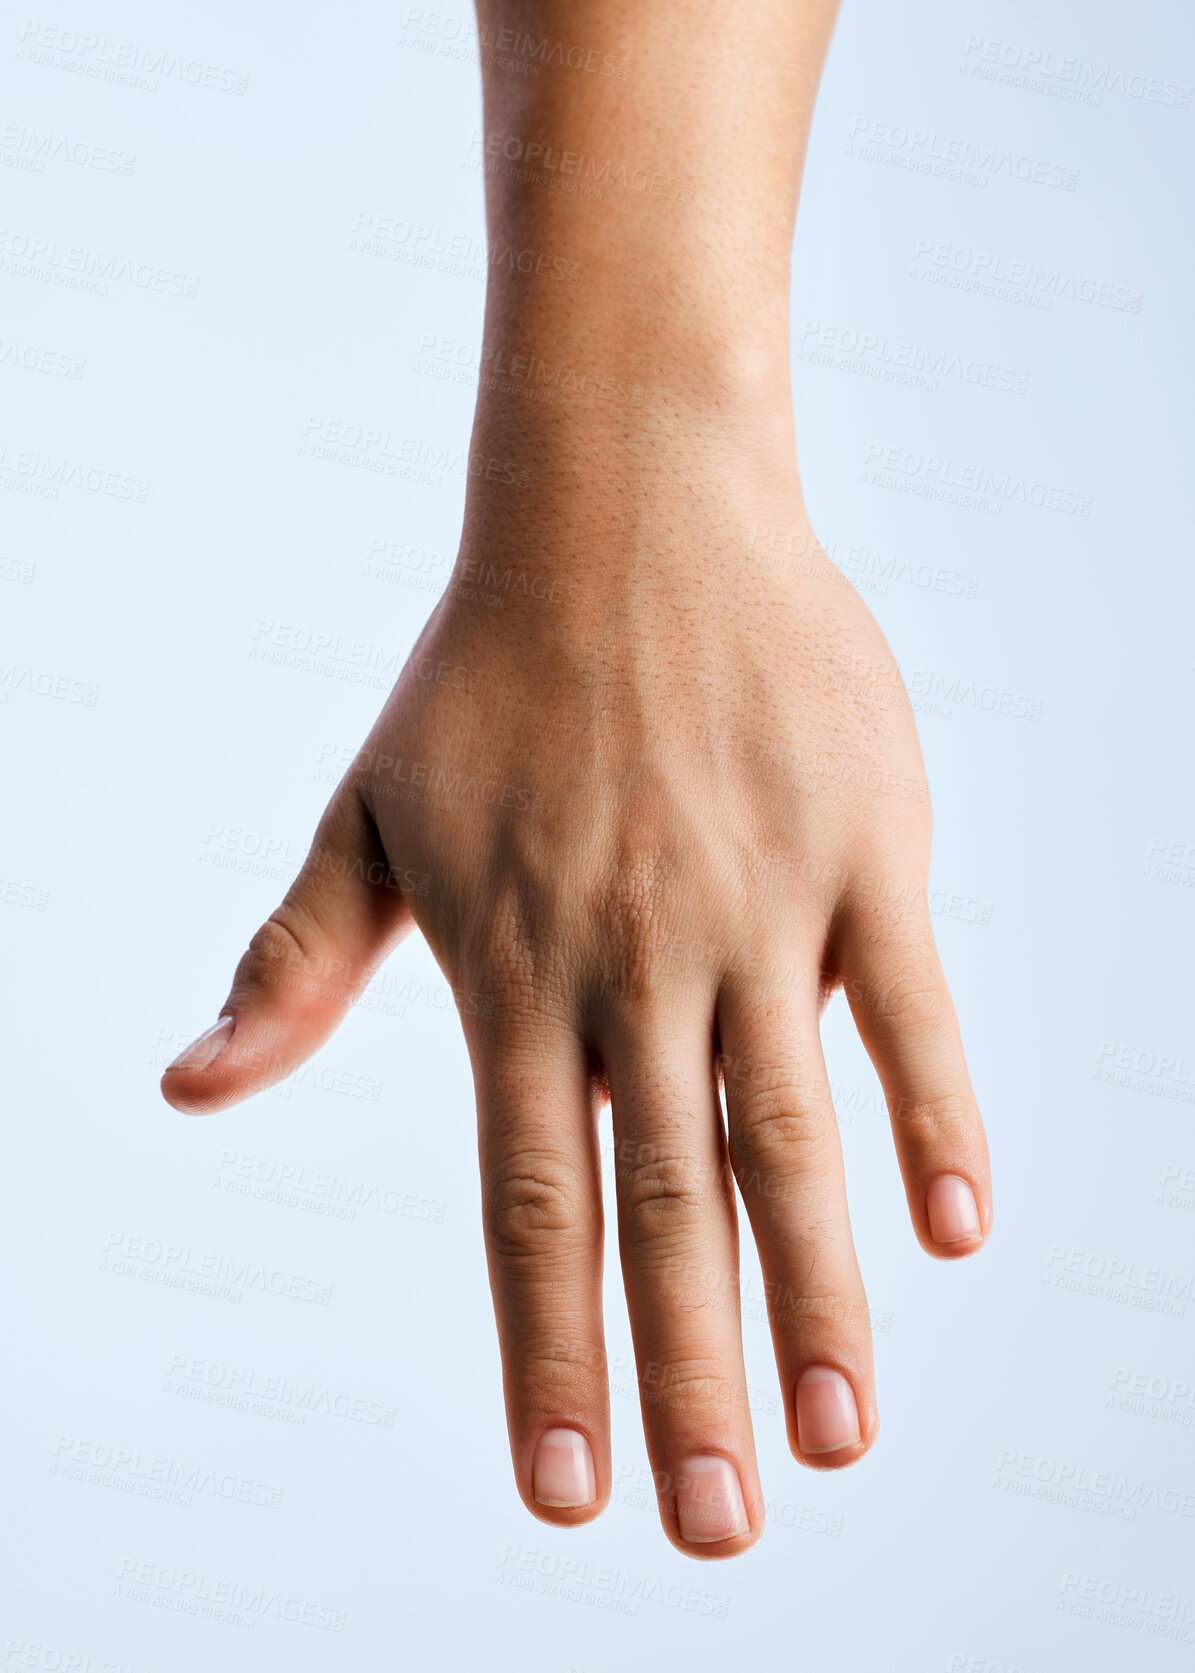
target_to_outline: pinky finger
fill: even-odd
[[[840,971],[858,1030],[883,1086],[914,1229],[924,1250],[938,1258],[953,1259],[976,1252],[985,1241],[993,1223],[988,1147],[968,1073],[956,1016],[926,914],[881,918],[873,911],[850,916],[841,948]]]

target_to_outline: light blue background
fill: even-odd
[[[874,1312],[883,1433],[872,1455],[842,1477],[802,1473],[787,1454],[754,1257],[745,1254],[745,1342],[771,1527],[757,1550],[732,1565],[690,1565],[663,1541],[651,1503],[615,1258],[608,1265],[617,1499],[599,1523],[567,1538],[530,1520],[512,1490],[480,1233],[470,1080],[459,1031],[428,953],[412,941],[300,1082],[218,1119],[187,1121],[158,1100],[159,1068],[214,1016],[244,942],[293,876],[342,757],[366,735],[388,680],[351,684],[333,651],[314,672],[255,656],[271,625],[367,644],[375,669],[406,653],[432,600],[413,550],[452,559],[464,475],[432,487],[302,454],[312,421],[341,419],[436,452],[466,447],[473,390],[426,375],[425,338],[480,344],[482,281],[352,249],[360,215],[385,215],[482,249],[481,187],[468,144],[480,120],[477,66],[444,53],[456,26],[394,8],[71,4],[28,21],[107,38],[106,49],[43,48],[18,11],[1,26],[2,125],[0,714],[11,808],[0,847],[6,1034],[4,1525],[0,1668],[315,1670],[446,1666],[524,1673],[794,1665],[829,1673],[1099,1673],[1189,1667],[1195,1632],[1194,1364],[1195,1079],[1189,974],[1195,863],[1192,786],[1190,194],[1195,28],[1188,6],[846,1],[816,118],[794,265],[794,365],[803,471],[817,527],[876,612],[914,691],[939,692],[919,718],[936,807],[936,921],[993,1147],[998,1230],[979,1261],[943,1269],[915,1247],[874,1078],[838,1004],[826,1020],[859,1252]],[[1009,503],[975,510],[875,481],[873,444],[1091,498],[1088,517]],[[931,282],[925,247],[945,246],[1141,294],[1137,313],[1042,291],[1050,307]],[[197,278],[193,300],[113,279],[101,295],[20,268],[34,239]],[[184,1574],[347,1614],[342,1634],[253,1612],[243,1627],[182,1612],[201,1586]],[[247,1286],[236,1301],[154,1281],[207,1255],[332,1287],[326,1306]],[[123,44],[249,78],[241,94],[160,72],[145,89],[77,70]],[[392,1427],[289,1405],[302,1424],[238,1409],[226,1397],[274,1378],[392,1414]],[[1076,173],[1071,190],[979,164],[976,183],[901,165],[954,142]],[[157,1460],[282,1497],[273,1509],[194,1489],[189,1505],[140,1493]],[[29,456],[150,484],[141,504],[75,485],[29,494]],[[1080,59],[1112,85],[1079,101],[1061,75],[1020,87],[999,60]],[[30,133],[135,157],[127,175],[50,157],[28,170]],[[305,1170],[304,1208],[220,1188],[237,1172]],[[351,1219],[320,1213],[322,1172],[365,1195]],[[921,385],[879,376],[901,343],[923,368]],[[965,381],[972,362],[1025,378],[1021,393]],[[373,542],[407,548],[382,580],[365,573]],[[190,1252],[117,1266],[133,1238]],[[984,691],[1042,707],[1036,721],[985,708]],[[1183,107],[1133,95],[1153,78],[1185,88]],[[546,1589],[567,1561],[587,1566],[573,1598]],[[100,1465],[120,1449],[141,1456],[113,1478]]]

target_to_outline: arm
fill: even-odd
[[[789,251],[806,134],[835,7],[824,0],[772,0],[733,9],[685,0],[480,1],[490,43],[505,29],[628,64],[626,77],[547,60],[536,77],[511,71],[495,43],[486,67],[483,141],[492,266],[464,528],[456,571],[360,756],[331,800],[302,875],[244,955],[218,1025],[165,1075],[169,1101],[199,1113],[224,1108],[292,1070],[327,1038],[393,945],[417,924],[457,992],[482,998],[461,1011],[475,1079],[486,1235],[516,1482],[529,1510],[562,1527],[596,1516],[611,1492],[608,1398],[601,1312],[602,1211],[596,1115],[612,1104],[619,1237],[646,1432],[665,1532],[689,1556],[734,1556],[760,1536],[763,1518],[739,1332],[736,1187],[761,1253],[791,1451],[813,1468],[853,1464],[878,1433],[868,1309],[851,1237],[838,1136],[818,1031],[820,1006],[841,985],[885,1088],[915,1232],[927,1252],[949,1259],[978,1249],[992,1221],[986,1148],[927,912],[930,814],[913,720],[890,652],[866,608],[822,553],[806,515],[797,471],[788,372]]]

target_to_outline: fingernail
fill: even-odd
[[[979,1233],[980,1225],[978,1210],[973,1192],[966,1180],[956,1175],[943,1175],[932,1181],[927,1194],[927,1212],[932,1238],[936,1243],[947,1244],[971,1239]]]
[[[545,1432],[538,1444],[533,1461],[533,1497],[542,1505],[563,1508],[581,1507],[594,1502],[596,1495],[594,1463],[589,1442],[582,1434],[566,1428],[553,1428]]]
[[[729,1461],[716,1455],[697,1455],[681,1463],[677,1473],[677,1512],[681,1538],[689,1543],[713,1543],[748,1533],[749,1525],[737,1472]]]
[[[201,1070],[206,1068],[217,1058],[227,1045],[235,1028],[235,1017],[225,1015],[195,1040],[169,1065],[167,1069]]]
[[[834,1452],[856,1445],[861,1438],[857,1405],[851,1383],[841,1373],[829,1367],[811,1366],[801,1373],[796,1384],[796,1407],[799,1448],[804,1453],[812,1456]]]

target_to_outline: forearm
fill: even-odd
[[[776,438],[775,457],[792,452],[788,338],[790,252],[805,143],[838,0],[768,0],[735,9],[699,0],[477,0],[483,50],[484,118],[476,155],[484,171],[490,248],[484,359],[474,439],[475,452],[524,464],[525,491],[499,496],[521,517],[532,498],[540,508],[561,476],[576,478],[581,453],[600,437],[609,491],[622,491],[619,457],[649,450],[652,438],[690,421],[765,425]],[[492,494],[484,522],[493,530]]]
[[[625,77],[571,68],[557,55],[533,77],[502,68],[499,55],[486,54],[482,150],[491,241],[496,257],[508,248],[558,254],[574,265],[571,282],[543,278],[538,285],[494,261],[487,329],[502,329],[532,313],[538,324],[577,336],[587,333],[613,352],[635,359],[647,344],[713,354],[722,342],[766,344],[774,357],[776,328],[786,322],[790,251],[800,171],[821,67],[836,6],[833,0],[773,0],[738,8],[697,0],[666,0],[610,5],[601,0],[478,0],[479,17],[493,39],[504,28],[549,44],[577,41],[603,64],[625,62]]]

